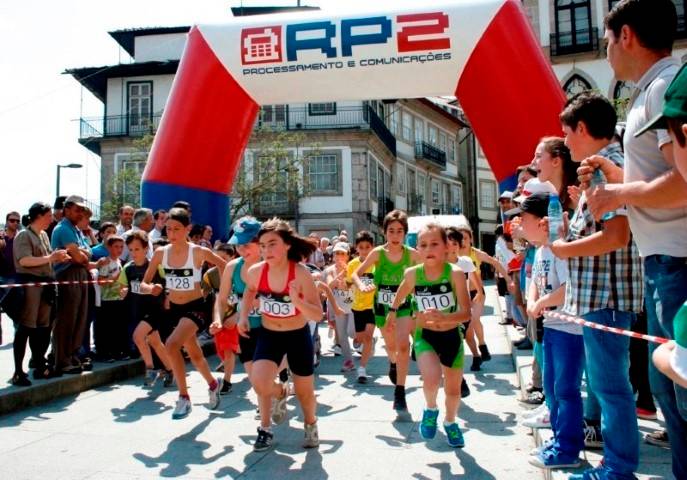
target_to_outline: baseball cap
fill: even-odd
[[[646,125],[636,132],[634,136],[637,137],[651,130],[667,128],[667,119],[672,118],[687,119],[687,74],[686,65],[683,65],[667,89],[664,96],[664,105],[662,113],[651,119]]]
[[[540,218],[546,217],[548,213],[549,198],[550,194],[549,192],[539,192],[537,193],[533,193],[525,199],[519,207],[509,210],[508,214],[512,215],[524,213],[530,213]]]
[[[512,199],[513,197],[513,192],[511,191],[506,190],[499,196],[498,200],[507,199]]]
[[[350,252],[350,248],[348,243],[344,242],[338,242],[333,248],[333,253],[340,252],[338,251],[348,253]]]
[[[233,226],[233,234],[228,243],[234,245],[244,245],[249,243],[256,237],[259,232],[261,227],[261,223],[252,217],[245,217],[238,220]]]
[[[557,193],[555,187],[549,181],[543,182],[536,178],[532,178],[524,184],[522,193],[513,200],[517,203],[522,203],[526,198],[535,193]],[[506,214],[511,215],[507,211]]]
[[[67,205],[73,204],[82,207],[86,207],[86,204],[84,199],[80,196],[74,195],[69,195],[64,201],[64,207],[69,206]]]

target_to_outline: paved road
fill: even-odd
[[[205,407],[206,387],[198,374],[193,371],[189,376],[193,406],[192,414],[184,420],[171,421],[171,412],[177,393],[157,387],[151,391],[142,390],[140,378],[86,392],[23,411],[0,417],[0,479],[150,479],[164,477],[180,477],[193,479],[240,478],[318,479],[333,478],[447,479],[452,478],[493,479],[542,478],[541,472],[527,464],[527,453],[534,445],[528,430],[518,426],[516,421],[521,409],[516,400],[518,389],[508,341],[495,313],[496,298],[491,287],[484,321],[493,358],[479,374],[467,374],[472,394],[463,404],[459,417],[465,433],[466,448],[457,451],[447,446],[442,432],[431,442],[424,442],[416,431],[423,403],[419,373],[414,369],[408,383],[408,402],[413,419],[398,421],[391,407],[393,388],[385,375],[387,366],[381,340],[369,369],[374,381],[365,386],[356,385],[354,375],[339,374],[340,358],[325,357],[317,375],[318,410],[321,445],[318,450],[305,451],[300,446],[303,424],[294,398],[289,401],[290,421],[275,428],[276,445],[270,452],[252,453],[252,447],[257,423],[255,419],[255,398],[243,373],[234,375],[235,388],[216,411],[211,412]],[[325,329],[322,338],[328,343]]]

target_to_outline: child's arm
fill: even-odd
[[[589,236],[568,242],[562,239],[556,240],[550,247],[555,256],[561,259],[565,259],[575,257],[598,256],[615,251],[628,245],[630,238],[630,230],[627,217],[622,215],[617,215],[604,223],[603,229]]]

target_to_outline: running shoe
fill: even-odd
[[[365,367],[360,366],[362,367],[358,367],[357,372],[358,377],[357,379],[358,383],[363,384],[367,384],[368,380]]]
[[[463,435],[458,424],[454,422],[448,425],[444,424],[444,430],[447,437],[447,441],[448,445],[454,448],[463,448],[465,445],[465,443]]]
[[[163,385],[166,389],[167,388],[172,386],[174,382],[173,372],[170,370],[160,370],[160,376],[162,377],[163,381]]]
[[[146,369],[146,371],[144,377],[144,387],[148,387],[149,388],[153,387],[157,379],[157,371],[153,369]]]
[[[484,345],[479,345],[479,348],[481,355],[482,362],[485,362],[491,360],[491,355],[488,348],[486,344],[482,344]]]
[[[258,432],[258,436],[254,444],[253,449],[255,452],[259,452],[267,450],[271,448],[273,440],[273,433],[258,427],[257,432]]]
[[[176,405],[172,414],[172,419],[180,419],[184,418],[189,415],[191,411],[192,405],[189,398],[179,397],[176,403]]]
[[[585,470],[585,471],[579,474],[573,474],[568,477],[569,480],[604,480],[608,478],[607,472],[603,465],[595,468]]]
[[[525,390],[525,392],[529,394],[535,392],[543,392],[543,389],[535,386],[531,384],[529,384]]]
[[[388,374],[388,376],[392,384],[396,385],[397,379],[397,371],[396,364],[394,363],[390,363]]]
[[[655,411],[645,409],[637,407],[636,410],[636,414],[639,419],[652,420],[656,420],[657,418],[657,412]]]
[[[229,394],[232,390],[233,386],[231,382],[224,380],[223,379],[221,388],[219,393],[221,396]]]
[[[604,442],[600,426],[598,425],[592,425],[585,422],[584,433],[584,443],[586,448],[591,449],[604,449]]]
[[[408,411],[406,400],[405,390],[396,389],[394,396],[393,409],[397,411]]]
[[[473,372],[482,370],[481,369],[482,359],[481,357],[475,356],[473,359],[470,369],[470,371],[474,371]]]
[[[551,428],[550,416],[548,411],[534,417],[524,419],[520,422],[522,426],[535,429],[546,428]]]
[[[340,345],[338,344],[334,344],[330,350],[334,355],[335,356],[341,356],[342,354],[342,349]]]
[[[342,367],[340,372],[344,372],[344,373],[352,371],[356,369],[354,362],[351,360],[345,360]]]
[[[282,396],[278,398],[273,401],[271,416],[272,421],[276,424],[281,424],[286,420],[287,416],[287,409],[288,387],[285,383],[282,388]]]
[[[465,378],[462,379],[461,388],[461,398],[463,399],[469,396],[471,393],[470,389],[465,379]]]
[[[304,423],[304,440],[302,444],[303,448],[317,448],[319,445],[319,436],[317,424],[316,422],[310,425]]]
[[[540,446],[535,448],[530,451],[530,456],[536,456],[543,452],[544,451],[552,447],[555,442],[555,440],[553,437],[543,442]]]
[[[210,410],[214,410],[218,408],[220,403],[220,392],[223,382],[223,378],[215,381],[216,384],[214,388],[208,388],[208,407]]]
[[[645,442],[651,445],[666,448],[670,448],[670,443],[667,430],[659,430],[647,435],[644,438]]]
[[[523,419],[532,418],[540,415],[545,412],[548,413],[548,407],[545,403],[534,409],[525,411],[521,414],[521,418]]]
[[[552,447],[544,450],[536,456],[530,456],[528,462],[532,465],[539,468],[544,469],[575,468],[579,467],[581,463],[578,456],[574,456],[561,452],[556,448]]]
[[[362,355],[363,348],[363,344],[361,343],[354,342],[353,345],[353,349],[358,355]]]
[[[429,409],[425,408],[423,412],[422,420],[419,425],[419,432],[422,438],[426,440],[432,439],[435,437],[437,430],[437,420],[439,412],[438,409]]]

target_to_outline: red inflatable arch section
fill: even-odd
[[[216,232],[225,236],[229,226],[229,193],[261,105],[451,95],[457,96],[501,186],[511,181],[517,166],[530,160],[539,137],[560,132],[558,114],[564,102],[563,92],[541,49],[518,0],[469,0],[448,2],[417,2],[417,6],[382,12],[359,12],[329,14],[325,11],[267,16],[241,17],[220,25],[200,25],[192,27],[142,181],[143,204],[152,208],[168,208],[171,203],[181,199],[192,202],[194,221],[213,225]]]

